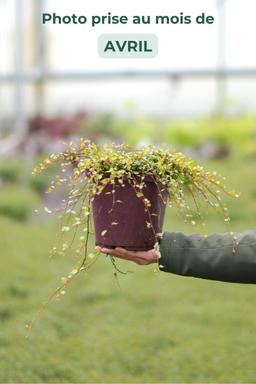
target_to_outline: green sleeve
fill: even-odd
[[[206,279],[238,283],[256,283],[256,232],[251,231],[238,234],[232,234],[228,233],[218,234],[214,234],[204,237],[195,234],[189,235],[181,233],[165,233],[160,243],[160,251],[161,257],[159,261],[160,270],[184,276],[189,276]],[[234,247],[234,241],[238,244]]]

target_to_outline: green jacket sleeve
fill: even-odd
[[[195,234],[189,235],[181,233],[165,233],[160,243],[160,251],[161,257],[159,261],[160,270],[184,276],[189,276],[206,279],[237,283],[256,283],[256,232],[251,231],[238,234],[236,233],[231,235],[230,233],[214,234],[204,237]],[[234,248],[234,242],[238,243]]]

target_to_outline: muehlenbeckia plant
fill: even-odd
[[[222,201],[223,193],[233,197],[239,197],[234,191],[228,191],[223,177],[215,172],[210,172],[190,158],[179,152],[165,148],[158,148],[151,146],[137,150],[124,145],[118,145],[112,144],[101,147],[87,140],[82,139],[77,143],[70,143],[63,152],[53,154],[33,170],[33,176],[45,172],[49,167],[59,165],[59,173],[55,175],[47,191],[48,194],[61,186],[67,188],[67,198],[60,201],[60,205],[55,209],[44,208],[48,214],[56,214],[60,223],[60,230],[55,244],[50,252],[51,256],[57,255],[64,256],[68,254],[75,254],[78,261],[68,276],[62,277],[61,282],[47,302],[56,296],[64,294],[67,286],[80,272],[88,270],[94,263],[100,255],[96,251],[90,253],[88,249],[89,236],[93,233],[91,205],[96,196],[102,193],[107,185],[112,185],[113,200],[114,197],[116,185],[123,185],[128,182],[133,186],[137,198],[141,199],[146,209],[150,208],[150,202],[145,196],[143,192],[145,185],[145,177],[150,176],[161,188],[160,192],[165,190],[165,206],[173,209],[193,226],[199,223],[204,226],[204,212],[207,207],[220,212],[225,222],[230,222],[228,210]],[[121,203],[114,200],[115,204]],[[150,221],[145,224],[150,226]],[[119,224],[113,221],[113,225]]]

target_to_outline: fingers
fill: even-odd
[[[112,249],[104,248],[100,248],[101,252],[104,253],[114,256],[118,256],[119,255],[123,256],[127,256],[126,250],[122,248],[117,247],[117,248]]]
[[[147,259],[146,252],[139,252],[129,251],[125,249],[118,247],[116,248],[115,249],[116,253],[116,257],[134,262],[137,264],[142,265],[147,265],[148,263]]]
[[[127,260],[131,261],[135,261],[135,260],[137,257],[137,255],[133,254],[131,254],[133,253],[125,250],[126,249],[120,248],[110,249],[104,248],[100,248],[101,252],[112,256]]]
[[[140,265],[145,265],[150,264],[154,262],[156,262],[157,259],[154,254],[153,250],[145,252],[146,251],[142,252],[129,251],[125,249],[120,247],[116,247],[115,249],[101,248],[99,248],[101,252],[118,258],[134,262]]]
[[[115,250],[118,253],[123,256],[131,257],[134,258],[140,256],[140,252],[129,251],[125,249],[120,247],[116,247]]]
[[[117,252],[115,247],[115,249],[101,248],[100,247],[101,252],[109,255],[116,256],[117,256]]]

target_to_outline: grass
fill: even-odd
[[[79,276],[68,289],[65,297],[51,305],[37,322],[29,339],[25,338],[26,332],[25,326],[46,296],[50,288],[56,287],[61,276],[67,274],[73,265],[71,258],[57,258],[48,262],[47,255],[54,238],[54,223],[31,220],[26,224],[3,217],[0,220],[1,277],[0,282],[1,299],[0,306],[0,382],[37,383],[93,383],[163,383],[180,382],[252,383],[256,381],[255,363],[256,355],[256,314],[254,310],[255,290],[253,286],[220,283],[180,277],[163,273],[154,273],[154,267],[137,267],[123,262],[118,265],[136,272],[119,278],[120,288],[113,276],[110,262],[103,256],[89,274]],[[240,202],[232,201],[230,207],[233,217],[232,230],[255,229],[256,197],[255,165],[253,159],[248,162],[233,159],[224,163],[212,163],[209,167],[222,170],[228,177],[228,185],[242,191]],[[166,229],[192,231],[172,214],[167,214]],[[215,215],[209,214],[209,231],[223,231],[227,229]]]
[[[17,220],[24,221],[28,219],[33,211],[38,205],[40,200],[36,192],[25,186],[13,184],[13,183],[7,184],[0,188],[0,215],[10,217]]]

